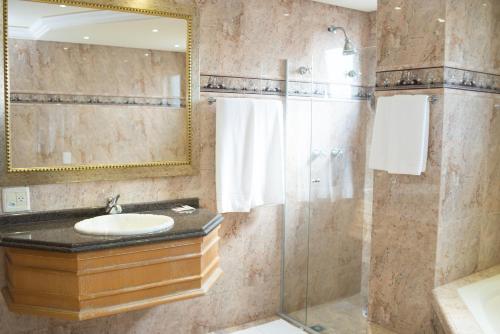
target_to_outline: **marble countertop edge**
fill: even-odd
[[[97,236],[82,234],[74,230],[74,224],[84,218],[102,214],[103,209],[76,209],[73,216],[70,210],[34,213],[28,213],[23,215],[7,216],[0,217],[0,232],[0,246],[12,248],[19,248],[71,253],[75,253],[134,246],[153,243],[203,237],[207,235],[219,226],[224,219],[222,215],[203,208],[198,208],[198,199],[187,199],[183,200],[168,201],[130,205],[124,205],[124,213],[136,212],[171,216],[176,222],[171,230],[163,232],[126,236]],[[172,207],[181,203],[190,205],[196,208],[195,212],[185,213],[177,213],[171,210]]]

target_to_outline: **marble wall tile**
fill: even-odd
[[[446,0],[446,26],[445,49],[445,65],[496,74],[500,74],[500,43],[497,38],[500,33],[500,4],[495,0]]]
[[[306,185],[297,182],[295,202],[297,208],[287,214],[287,223],[294,223],[295,235],[282,236],[283,207],[277,206],[259,208],[248,214],[227,214],[221,228],[221,264],[224,274],[207,296],[154,308],[86,322],[69,322],[16,315],[7,311],[4,302],[0,302],[1,333],[164,333],[200,334],[270,316],[279,310],[281,241],[284,237],[290,250],[287,267],[289,275],[296,277],[297,281],[287,280],[285,293],[295,299],[292,307],[304,307],[302,296],[307,286],[303,284],[306,273],[304,262],[306,252],[304,240],[306,210],[301,195],[309,183],[309,177]],[[200,37],[201,73],[276,78],[281,80],[284,76],[283,59],[290,58],[298,65],[310,65],[315,53],[319,59],[328,50],[342,47],[343,38],[336,38],[326,31],[327,26],[334,23],[347,27],[351,38],[365,54],[363,60],[354,60],[355,69],[369,59],[374,62],[374,40],[370,33],[370,22],[374,23],[374,15],[325,5],[307,0],[266,1],[220,0],[197,0],[196,4],[199,11],[201,23]],[[196,175],[150,179],[42,185],[31,186],[32,209],[36,211],[104,205],[105,198],[112,194],[120,193],[123,204],[199,196],[202,207],[216,210],[215,193],[215,107],[206,103],[207,96],[217,96],[204,92],[200,102],[196,107],[193,120],[199,130],[200,147],[195,149],[200,158],[200,171]],[[360,257],[358,249],[353,256],[349,245],[338,245],[348,260],[343,268],[359,277]],[[160,9],[168,4],[181,9],[194,2],[188,0],[148,2],[148,6]],[[355,107],[351,111],[357,121],[344,123],[354,131],[362,131],[357,122],[364,122]],[[339,228],[349,229],[346,211],[341,216],[345,222]],[[125,0],[122,5],[138,6],[136,1]],[[355,136],[350,138],[355,146],[362,142]],[[357,222],[355,233],[361,237],[360,226]],[[303,175],[294,168],[298,181]],[[4,267],[0,265],[0,274],[2,281]],[[368,82],[374,79],[362,78],[360,82]],[[350,259],[356,259],[356,264],[351,266]],[[346,276],[342,282],[346,282],[353,277]],[[332,222],[325,218],[324,223]]]
[[[445,0],[379,0],[377,14],[377,71],[424,67],[443,66],[444,52],[445,24],[437,19],[445,19]]]
[[[491,213],[500,213],[500,96],[496,95],[493,99],[491,106],[492,110],[489,121],[489,126],[488,130],[489,136],[487,145],[488,149],[487,153],[486,172],[487,178],[486,182],[488,186],[485,202],[486,200],[486,212]]]
[[[305,0],[270,1],[258,0],[251,3],[244,1],[204,0],[200,2],[202,12],[201,25],[205,28],[201,36],[206,42],[201,47],[201,54],[216,54],[218,57],[201,57],[201,73],[262,78],[284,78],[284,68],[283,59],[291,59],[299,66],[311,64],[312,59],[325,60],[328,50],[340,50],[343,46],[343,38],[333,36],[327,30],[328,25],[335,24],[346,27],[355,44],[361,49],[375,45],[370,39],[369,14]],[[319,63],[313,66],[318,68],[315,81],[325,80],[321,73],[328,74]],[[299,79],[302,77],[294,70],[292,79]],[[254,40],[259,40],[259,47],[255,47]],[[266,50],[265,55],[260,50]]]
[[[479,93],[447,91],[445,95],[445,115],[443,125],[443,150],[440,205],[440,217],[436,266],[436,285],[438,286],[466,276],[486,267],[500,263],[500,257],[493,255],[497,248],[496,244],[500,230],[500,222],[496,214],[500,206],[500,201],[497,195],[500,179],[497,169],[498,161],[498,144],[499,124],[497,120],[499,112],[494,107],[496,95]]]
[[[433,264],[435,253],[437,214],[429,217],[411,220],[396,216],[383,214],[383,209],[374,207],[374,222],[372,234],[372,265],[370,283],[369,319],[398,333],[432,333],[431,319],[432,315],[430,301],[434,275]],[[375,198],[377,195],[376,190],[378,181],[376,172],[375,181]],[[384,245],[380,245],[380,238],[385,240]],[[437,192],[434,198],[438,198]],[[379,223],[384,220],[384,224]]]
[[[477,266],[477,270],[483,270],[500,263],[500,213],[486,213],[481,218],[480,225],[479,248],[479,258]]]
[[[404,72],[382,72],[377,74],[377,85],[382,94],[438,94],[438,102],[431,107],[429,159],[426,173],[419,177],[391,176],[381,172],[375,174],[373,213],[369,316],[371,320],[402,333],[434,333],[433,319],[430,294],[433,287],[467,275],[479,269],[499,263],[498,250],[500,227],[497,211],[500,204],[497,196],[499,175],[493,166],[498,165],[498,127],[495,94],[462,91],[448,88],[456,88],[497,93],[496,76],[445,67],[449,66],[498,74],[498,51],[496,33],[498,26],[498,3],[493,1],[411,1],[379,0],[377,18],[377,71],[389,71],[411,69],[417,80],[412,88],[421,90],[395,91]],[[426,86],[440,85],[448,89],[431,91]]]
[[[436,258],[436,274],[435,281],[437,286],[450,282],[468,275],[475,272],[478,268],[478,262],[480,242],[482,215],[473,215],[471,216],[466,216],[456,219],[440,220],[438,235],[438,246]]]
[[[432,104],[430,113],[429,156],[426,172],[421,176],[392,175],[379,171],[375,172],[373,190],[373,216],[371,240],[372,246],[369,292],[369,319],[395,332],[408,333],[432,333],[432,325],[431,292],[434,285],[434,270],[439,212],[442,128],[444,99],[442,90],[429,90],[427,91],[407,91],[406,94],[426,94],[438,96],[437,102]],[[391,95],[395,92],[379,92],[380,95]]]
[[[399,332],[410,333],[423,333],[432,332],[432,316],[429,293],[434,285],[439,285],[465,276],[478,270],[498,263],[497,247],[500,230],[499,217],[490,210],[498,210],[500,203],[495,197],[499,180],[495,166],[498,162],[497,150],[498,132],[497,112],[494,106],[496,95],[481,93],[445,90],[431,110],[430,154],[427,172],[420,177],[391,176],[381,172],[375,174],[372,243],[372,268],[370,280],[370,317],[375,321]],[[426,246],[421,245],[419,238],[408,239],[406,235],[414,233],[427,240]],[[425,247],[427,256],[414,256],[421,252],[420,247]],[[419,273],[408,273],[409,267],[419,268]],[[420,303],[418,308],[410,309],[415,303]],[[411,227],[401,222],[413,222]],[[391,233],[395,235],[394,239],[388,238]],[[414,290],[421,293],[413,295]],[[395,92],[383,92],[390,95]]]

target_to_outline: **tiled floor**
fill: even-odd
[[[362,298],[358,295],[332,302],[311,307],[307,310],[307,325],[312,326],[319,325],[325,328],[319,334],[397,334],[379,326],[369,323],[362,314]],[[305,334],[305,332],[283,320],[273,317],[241,326],[212,333],[213,334]],[[290,314],[291,317],[303,320],[304,310]]]
[[[279,319],[281,320],[276,320],[263,324],[238,331],[233,334],[306,334],[305,332],[283,320]]]
[[[359,294],[344,299],[311,307],[307,311],[307,326],[320,325],[325,328],[320,334],[396,334],[381,327],[368,322],[362,313],[362,299]],[[297,316],[303,316],[304,312],[298,311]],[[290,315],[294,318],[294,312]]]

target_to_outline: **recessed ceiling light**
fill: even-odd
[[[482,6],[485,7],[487,6],[487,3],[483,3]]]
[[[155,32],[159,32],[159,29],[152,29],[152,32],[157,33]]]
[[[181,46],[179,44],[175,44],[174,46],[175,48],[179,48]]]
[[[149,53],[145,53],[144,56],[148,57],[149,55]]]
[[[282,14],[286,17],[291,16],[289,15],[291,14],[287,13]]]
[[[59,6],[59,7],[64,8],[68,7],[67,6],[62,4],[60,5]]]
[[[84,36],[83,39],[88,40],[91,38],[88,36]]]
[[[403,8],[399,6],[397,6],[393,8],[396,10],[400,10]]]
[[[65,47],[62,49],[67,50],[68,50],[68,47]]]
[[[438,18],[437,21],[441,23],[444,23],[445,21],[446,20],[442,18]]]

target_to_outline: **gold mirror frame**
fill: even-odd
[[[3,54],[4,122],[3,135],[6,160],[0,166],[6,173],[2,172],[0,179],[0,185],[54,183],[121,179],[125,177],[150,177],[174,175],[188,175],[194,173],[193,162],[193,88],[199,80],[193,78],[193,55],[199,53],[194,49],[193,34],[194,17],[197,17],[195,8],[180,6],[168,0],[154,0],[146,4],[148,8],[128,7],[121,5],[124,1],[116,0],[90,0],[84,1],[62,0],[31,0],[37,2],[105,10],[118,11],[163,17],[182,19],[186,20],[187,26],[186,71],[186,116],[187,156],[186,160],[174,161],[161,161],[145,163],[117,164],[104,164],[68,166],[16,168],[12,166],[12,147],[11,143],[12,137],[10,119],[9,61],[8,56],[9,49],[8,42],[8,0],[3,0],[3,33]],[[22,178],[17,177],[13,174],[23,174]],[[120,174],[117,170],[126,171]],[[37,178],[33,173],[40,174]],[[101,171],[96,174],[97,169]],[[60,175],[68,173],[64,176]]]

